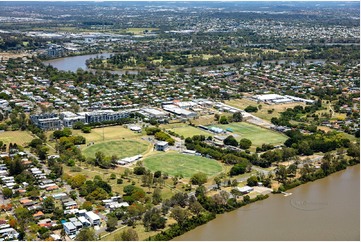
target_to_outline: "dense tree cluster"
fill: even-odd
[[[311,155],[316,152],[321,152],[325,153],[329,151],[335,150],[342,147],[347,148],[350,146],[350,139],[344,138],[344,134],[334,131],[326,133],[322,131],[319,131],[313,134],[307,135],[302,134],[299,130],[292,130],[285,133],[290,137],[285,143],[286,147],[291,147],[297,150],[297,154],[304,155]]]
[[[187,149],[194,150],[203,155],[211,157],[217,160],[221,160],[228,164],[234,164],[239,163],[243,161],[249,161],[251,164],[256,165],[263,167],[270,167],[271,163],[255,154],[248,154],[244,151],[239,151],[217,147],[206,143],[206,137],[202,135],[196,135],[191,138],[185,138],[185,145]]]

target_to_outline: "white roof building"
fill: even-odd
[[[245,187],[237,187],[238,190],[242,193],[248,193],[254,190],[252,187],[248,186],[243,186]]]

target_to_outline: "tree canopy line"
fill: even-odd
[[[313,166],[309,164],[309,159],[305,161],[299,171],[300,176],[299,178],[295,178],[296,173],[298,168],[297,163],[293,164],[288,167],[282,165],[278,166],[275,172],[275,179],[279,181],[281,185],[278,189],[278,193],[292,188],[307,182],[316,180],[327,176],[332,173],[345,169],[348,166],[358,164],[360,163],[360,159],[359,155],[360,149],[359,144],[350,143],[347,147],[346,153],[341,150],[337,151],[338,155],[336,156],[330,152],[326,152],[320,163],[320,169],[317,169]]]
[[[212,66],[226,64],[235,64],[247,61],[250,62],[257,62],[261,66],[263,61],[276,61],[282,59],[291,62],[295,62],[303,65],[306,59],[323,59],[331,61],[336,60],[346,64],[345,60],[355,60],[359,59],[359,52],[355,45],[345,46],[341,45],[331,46],[327,46],[316,44],[301,46],[311,51],[299,53],[295,53],[288,51],[301,48],[296,45],[278,44],[264,45],[263,48],[277,49],[281,52],[264,52],[263,49],[253,49],[245,48],[242,43],[235,44],[238,42],[244,42],[245,38],[241,38],[227,36],[219,38],[214,38],[217,36],[202,35],[203,38],[198,34],[192,38],[191,50],[179,50],[179,48],[163,48],[160,43],[146,51],[141,52],[135,47],[123,47],[118,48],[119,53],[112,55],[106,59],[106,65],[104,62],[104,58],[100,57],[87,60],[86,65],[91,68],[98,69],[111,70],[115,68],[122,69],[126,67],[141,68],[146,68],[149,70],[154,70],[162,66],[169,70],[173,66],[179,66],[186,68],[205,66]],[[257,36],[254,32],[250,34]]]
[[[249,164],[257,165],[263,167],[268,167],[272,164],[266,160],[261,158],[256,154],[249,154],[245,151],[241,151],[225,148],[217,147],[206,142],[206,137],[203,135],[196,135],[191,138],[185,138],[185,144],[186,148],[190,150],[194,150],[203,155],[218,160],[220,160],[225,163],[233,165],[242,162],[249,162]],[[236,147],[238,143],[236,140],[237,144],[235,143],[232,144]],[[232,137],[228,137],[228,138],[233,140]],[[209,136],[207,139],[209,140]],[[248,141],[245,142],[248,143]]]

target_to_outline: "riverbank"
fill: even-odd
[[[357,164],[319,179],[288,190],[287,193],[293,193],[289,196],[285,196],[276,194],[271,194],[269,199],[244,206],[231,212],[218,215],[215,219],[204,225],[199,226],[193,230],[182,235],[174,238],[174,240],[183,241],[192,240],[196,241],[207,240],[310,240],[360,240],[360,219],[359,215],[360,207],[360,165]],[[222,231],[222,233],[217,233],[217,231]]]
[[[200,214],[199,216],[193,216],[185,221],[181,224],[177,223],[170,226],[170,228],[154,236],[152,236],[147,239],[149,241],[166,241],[170,240],[187,232],[201,225],[205,224],[214,219],[218,216],[214,213],[205,212],[207,213]],[[252,203],[268,198],[268,195],[258,195],[258,196],[252,199],[247,200],[237,204],[233,204],[236,205],[232,211],[239,208]]]
[[[193,230],[198,227],[217,219],[221,215],[227,214],[231,212],[234,212],[245,206],[249,206],[254,203],[256,204],[260,201],[265,199],[269,197],[268,195],[264,196],[260,195],[253,199],[233,204],[233,209],[226,209],[219,213],[206,213],[206,215],[198,216],[194,216],[188,219],[185,223],[181,224],[174,224],[170,226],[170,228],[154,236],[149,237],[147,240],[170,240],[178,237],[188,232]],[[315,181],[325,179],[336,173],[343,171],[349,167],[360,164],[353,163],[348,166],[342,168],[327,175],[322,177],[318,176],[313,180],[305,181],[297,183],[293,183],[283,191],[279,191],[278,193],[283,193],[284,197],[288,197],[292,200],[293,190],[300,185],[313,184],[308,181]],[[294,207],[298,209],[311,210],[317,209],[325,204],[316,202],[309,202],[307,203],[291,200],[293,202],[289,203]],[[287,190],[287,193],[283,192]],[[179,240],[184,240],[183,238]]]

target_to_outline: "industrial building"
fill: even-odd
[[[186,118],[192,118],[197,116],[197,113],[186,110],[178,107],[179,106],[173,105],[163,105],[163,109],[166,111],[181,117]]]

